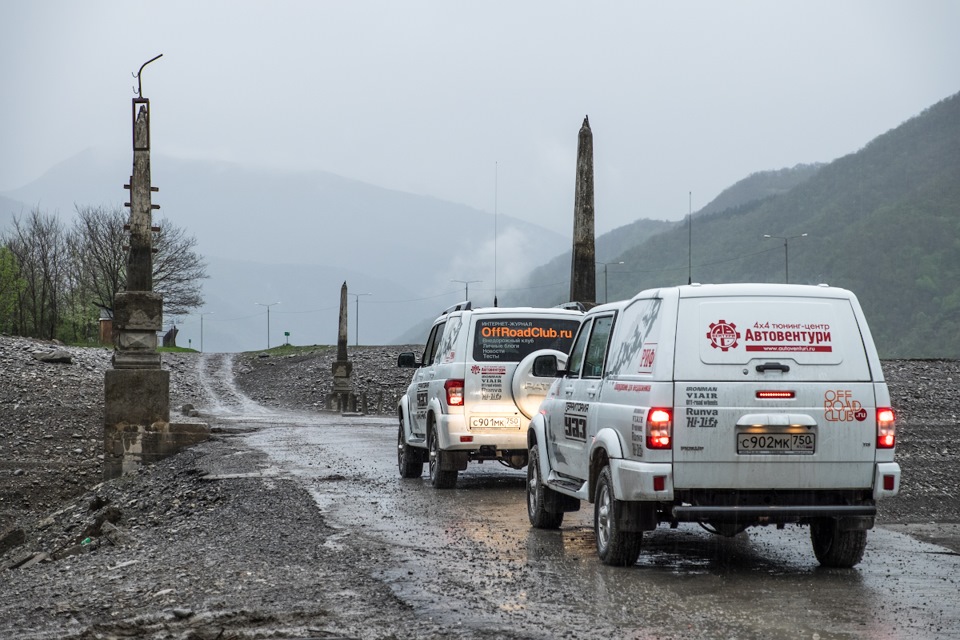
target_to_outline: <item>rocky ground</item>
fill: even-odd
[[[64,347],[0,335],[0,636],[31,638],[181,638],[195,640],[266,637],[379,638],[448,636],[451,632],[414,618],[412,612],[367,571],[376,561],[378,549],[337,542],[309,495],[290,480],[246,477],[266,463],[225,428],[216,428],[211,441],[137,473],[101,484],[103,375],[111,363],[109,350]],[[888,361],[883,364],[898,415],[898,456],[904,478],[900,496],[882,503],[879,521],[960,551],[959,525],[960,447],[956,443],[960,425],[960,361]],[[326,400],[333,349],[318,347],[297,354],[237,354],[232,361],[237,384],[247,395],[268,406],[316,411]],[[351,350],[358,390],[367,396],[368,410],[392,413],[394,401],[409,381],[410,371],[395,367],[397,353],[407,347],[363,347]],[[163,354],[164,367],[171,371],[171,407],[192,403],[200,407],[212,401],[198,365],[199,354]],[[37,356],[59,351],[70,363],[40,361]]]

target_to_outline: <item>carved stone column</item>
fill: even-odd
[[[152,271],[153,241],[152,210],[160,207],[151,203],[151,194],[158,190],[150,184],[150,153],[149,100],[139,97],[133,100],[133,171],[127,188],[130,192],[129,247],[127,259],[126,290],[116,294],[114,301],[114,343],[113,368],[105,373],[104,400],[104,479],[110,479],[149,463],[174,454],[184,448],[209,437],[209,430],[206,424],[170,424],[169,371],[161,369],[161,358],[157,350],[157,332],[162,329],[162,296],[152,290]]]

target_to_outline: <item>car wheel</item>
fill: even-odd
[[[594,525],[598,555],[604,564],[616,566],[629,566],[634,565],[640,553],[642,542],[642,532],[628,532],[619,530],[619,511],[622,505],[614,496],[612,480],[609,465],[600,471],[595,494],[595,504]]]
[[[437,436],[435,427],[431,425],[428,432],[429,446],[429,473],[432,486],[438,489],[450,489],[455,487],[458,474],[458,470],[445,470],[441,469],[444,452],[439,449]]]
[[[527,482],[526,486],[528,514],[531,525],[536,528],[543,529],[556,529],[562,524],[564,513],[552,513],[545,510],[546,498],[552,490],[543,484],[539,461],[539,455],[536,443],[530,448],[527,469]]]
[[[810,529],[812,546],[816,557],[822,566],[838,568],[851,568],[861,561],[866,547],[867,535],[866,530],[841,531],[836,521],[829,518],[813,521]]]
[[[399,420],[398,443],[398,465],[401,478],[418,478],[422,475],[423,469],[423,463],[418,451],[406,443],[405,437],[404,422],[401,414]]]

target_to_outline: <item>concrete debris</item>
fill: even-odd
[[[50,352],[37,352],[32,355],[35,359],[45,363],[56,364],[73,364],[72,356],[68,351],[61,349]]]

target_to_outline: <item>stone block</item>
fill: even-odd
[[[123,424],[132,425],[150,425],[156,422],[169,422],[170,417],[169,398],[169,371],[158,369],[112,369],[105,372],[105,394],[104,417],[106,426]]]
[[[171,423],[164,421],[147,425],[118,423],[113,425],[106,425],[105,436],[104,479],[108,479],[117,477],[176,454],[185,449],[198,443],[209,439],[210,430],[208,425],[201,423]]]
[[[113,327],[120,330],[147,331],[160,331],[162,327],[162,295],[151,291],[126,291],[115,294]]]

